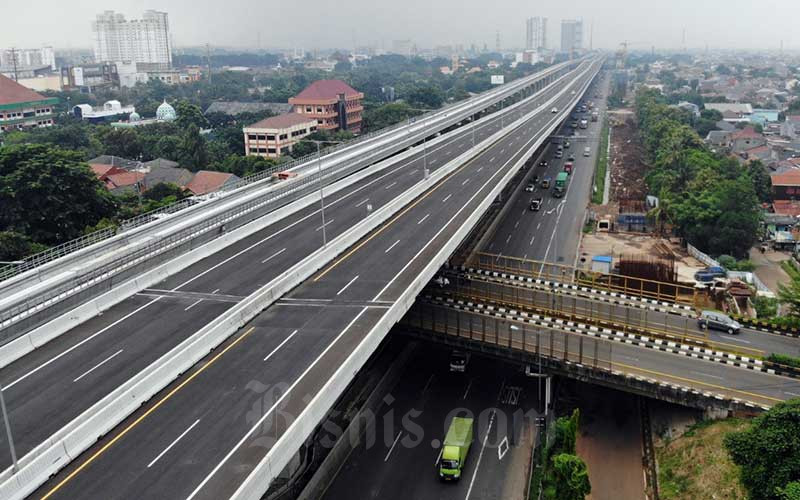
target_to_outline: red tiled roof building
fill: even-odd
[[[32,127],[42,127],[53,126],[53,107],[59,100],[55,98],[47,98],[7,77],[0,73],[0,132],[22,129]]]
[[[364,94],[354,89],[341,80],[320,80],[314,82],[296,96],[289,99],[289,103],[293,105],[294,113],[304,115],[316,119],[318,129],[331,131],[344,130],[359,133],[361,128],[363,108],[362,103]]]

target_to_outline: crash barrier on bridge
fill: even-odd
[[[432,278],[471,230],[505,185],[525,162],[528,156],[539,147],[566,116],[570,106],[556,116],[518,160],[492,188],[475,210],[468,214],[465,221],[458,228],[456,232],[428,262],[413,282],[399,297],[335,373],[284,433],[232,496],[232,500],[260,500],[272,480],[287,464],[295,452],[296,443],[306,440],[388,332],[392,325],[398,322],[412,305],[416,296]],[[545,109],[571,88],[566,86],[561,92],[538,109]],[[518,120],[508,128],[512,130],[526,121],[527,117]],[[589,78],[576,95],[582,95],[592,78]],[[591,71],[594,75],[598,71],[594,66],[587,69],[581,76]],[[471,200],[457,212],[456,217],[470,204]],[[428,244],[435,240],[444,228]]]
[[[702,390],[684,384],[680,377],[653,378],[653,372],[628,365],[622,370],[615,368],[616,363],[603,361],[603,356],[611,357],[613,353],[613,343],[597,339],[581,344],[577,335],[556,329],[552,335],[553,347],[549,344],[551,334],[549,329],[537,328],[525,329],[525,337],[520,338],[520,330],[510,329],[510,321],[505,318],[486,317],[489,332],[496,328],[499,333],[498,342],[491,333],[483,340],[482,329],[474,326],[472,333],[460,331],[471,322],[454,318],[445,319],[445,313],[437,310],[443,306],[427,303],[417,303],[403,321],[401,331],[411,333],[415,337],[431,340],[432,336],[438,336],[447,343],[465,343],[468,347],[494,356],[513,359],[529,365],[532,371],[538,370],[539,363],[543,372],[560,374],[583,381],[602,385],[705,410],[710,406],[747,412],[769,408],[777,402],[768,398],[748,400],[733,396],[722,391],[717,392]],[[473,325],[482,325],[484,314],[459,312],[471,316]],[[609,343],[611,347],[599,347],[595,357],[594,342]],[[514,337],[509,346],[509,331]],[[501,326],[494,327],[492,319]],[[421,329],[420,320],[425,325]]]
[[[634,295],[628,295],[602,289],[594,289],[590,287],[516,275],[462,266],[446,266],[444,271],[448,276],[452,275],[457,276],[465,275],[473,279],[517,283],[532,287],[559,290],[563,293],[579,296],[593,297],[599,300],[621,305],[626,305],[688,317],[696,317],[697,315],[693,307],[666,301],[659,301]]]
[[[328,243],[327,247],[318,250],[224,313],[120,386],[19,460],[19,469],[15,474],[10,467],[0,474],[0,498],[14,500],[24,498],[116,426],[143,404],[227,339],[280,297],[303,282],[341,253],[382,224],[404,207],[441,181],[471,158],[499,140],[566,92],[567,87],[549,101],[452,160],[383,207]],[[310,409],[292,424],[287,434],[299,426],[304,431],[301,440],[280,439],[236,493],[235,497],[260,499],[274,476],[278,474],[294,455],[296,443],[304,441],[380,342],[387,331],[412,304],[416,295],[444,262],[468,229],[496,195],[496,191],[517,170],[513,167],[469,217],[467,222],[426,267],[414,283],[388,311],[368,337],[328,383],[329,387],[308,404]],[[291,393],[290,388],[281,399]]]
[[[800,337],[800,328],[794,326],[782,325],[773,321],[738,315],[731,315],[734,319],[749,328],[767,333],[793,337]]]
[[[552,317],[563,318],[572,321],[578,321],[622,332],[643,335],[729,353],[740,354],[752,357],[760,357],[764,355],[763,351],[738,345],[712,341],[698,331],[697,319],[684,316],[679,317],[658,312],[655,316],[649,309],[642,309],[609,303],[598,303],[594,300],[565,294],[559,288],[547,289],[539,289],[512,282],[504,282],[475,280],[468,276],[463,276],[452,280],[442,291],[477,302],[497,304],[522,310],[539,312]]]
[[[699,302],[697,290],[693,287],[682,285],[620,275],[600,273],[565,265],[507,256],[484,253],[478,253],[474,261],[469,266],[497,272],[502,272],[539,279],[552,280],[583,285],[593,288],[640,296],[659,301],[666,301],[695,306]]]
[[[99,276],[97,283],[90,283],[86,286],[104,287],[105,293],[92,300],[81,302],[81,296],[59,298],[77,306],[69,312],[9,341],[9,331],[0,331],[0,364],[0,368],[54,339],[90,318],[110,308],[134,294],[157,283],[236,242],[241,240],[298,211],[320,201],[315,187],[313,192],[299,199],[247,224],[227,228],[225,232],[209,234],[210,241],[198,241],[187,237],[183,239],[169,237],[165,239],[164,245],[149,249],[137,262],[130,262],[124,275],[117,275],[110,271]],[[345,177],[327,186],[324,191],[329,195],[334,194],[365,178],[389,167],[388,162],[402,161],[414,154],[411,150],[392,159],[384,161]],[[431,140],[431,148],[445,141],[445,136]],[[86,295],[97,292],[86,291]],[[157,264],[161,265],[151,270]]]
[[[374,161],[368,156],[362,156],[357,163],[334,169],[315,171],[310,174],[271,188],[267,196],[257,192],[251,193],[244,202],[218,214],[202,214],[198,220],[188,220],[174,234],[162,233],[147,241],[129,254],[112,259],[106,264],[68,280],[60,286],[46,288],[44,293],[0,313],[0,326],[4,329],[0,335],[0,344],[32,329],[55,316],[61,310],[75,306],[109,289],[133,275],[143,272],[143,267],[157,264],[160,260],[153,257],[166,252],[173,257],[182,251],[217,237],[220,230],[227,230],[263,216],[305,194],[320,189],[321,182],[331,182],[351,175]],[[526,99],[505,108],[500,114],[511,113],[525,103]],[[393,158],[394,162],[402,160],[415,153],[409,150]],[[440,137],[430,141],[432,146],[444,139]],[[485,122],[473,123],[471,127],[483,127]],[[556,82],[569,76],[568,74],[560,77]],[[115,278],[110,282],[105,282],[111,277]]]
[[[434,126],[429,132],[434,133],[449,126],[463,118],[459,118],[453,122],[454,117],[461,114],[477,104],[482,103],[482,110],[492,106],[501,100],[545,78],[579,64],[581,60],[562,63],[485,93],[467,101],[458,102],[416,117],[414,122],[401,122],[370,133],[361,135],[353,140],[330,146],[322,150],[326,156],[351,150],[370,142],[377,142],[392,133],[403,132],[399,129],[412,129],[417,127],[416,123],[447,118],[449,114],[451,119]],[[20,265],[8,265],[0,267],[0,281],[4,281],[105,241],[119,237],[121,232],[127,232],[194,206],[198,200],[193,197],[146,213],[125,221],[119,228],[106,228],[65,243],[29,257]],[[289,170],[301,170],[317,159],[317,154],[310,154],[268,170],[253,174],[218,191],[216,195],[230,193],[269,181],[275,172]]]
[[[760,292],[774,295],[772,291],[752,272],[728,271],[728,277],[732,279],[738,279],[754,286]],[[698,249],[691,244],[687,244],[687,251],[689,255],[695,258],[705,265],[710,266],[723,267],[718,261]]]

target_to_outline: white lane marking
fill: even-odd
[[[419,225],[425,221],[430,215],[428,212],[422,219],[420,219],[417,223],[417,225]]]
[[[369,200],[369,198],[367,198],[363,200],[355,205],[355,207],[359,207],[368,202]]]
[[[287,248],[284,248],[282,249],[263,260],[262,261],[261,263],[263,264],[270,260],[286,251]]]
[[[512,234],[509,234],[506,240],[506,244],[508,244],[512,237]]]
[[[473,473],[465,499],[465,500],[469,500],[474,484],[480,465],[481,460],[484,453],[488,438],[494,423],[495,415],[495,411],[493,410],[486,433],[484,437],[480,452],[476,464],[475,469]]]
[[[262,429],[263,423],[266,419],[285,399],[292,391],[329,351],[360,318],[368,309],[368,307],[364,307],[327,346],[306,368],[300,375],[278,399],[263,414],[254,424],[250,429],[230,450],[192,492],[187,498],[187,500],[192,500],[219,470],[230,458],[257,430]]]
[[[784,391],[783,390],[784,394],[795,396],[800,396],[800,394],[794,392],[788,391]]]
[[[434,466],[437,466],[441,458],[443,451],[443,446],[444,445],[440,446],[440,449],[436,459],[434,463]]]
[[[537,229],[536,227],[537,230],[540,229],[541,225],[541,223],[540,221],[537,225]]]
[[[723,377],[712,375],[702,372],[692,370],[692,373],[715,379],[721,380],[725,380],[724,377]]]
[[[527,254],[526,252],[523,256],[523,260],[527,259]]]
[[[431,374],[425,385],[423,389],[422,394],[425,394],[434,378],[434,374]]]
[[[461,398],[465,400],[471,387],[473,380],[474,379],[470,379],[463,396],[463,397]]]
[[[204,299],[199,299],[184,309],[184,311],[188,311],[189,310],[200,303]]]
[[[734,336],[729,336],[731,337],[726,337],[726,340],[731,340],[737,342],[749,344],[751,344],[751,341],[746,340],[737,338]]]
[[[393,249],[400,241],[401,240],[398,240],[395,242],[389,247],[385,250],[385,253],[387,253]]]
[[[146,466],[149,468],[153,465],[165,454],[187,434],[199,423],[200,419],[198,419],[191,425],[182,433],[170,444],[157,456]]]
[[[348,282],[343,288],[338,291],[336,295],[338,296],[342,293],[354,282],[359,278],[359,275],[356,275],[353,279]]]
[[[498,460],[502,460],[504,456],[509,450],[510,446],[509,445],[508,438],[509,437],[505,436],[498,446]]]
[[[392,445],[388,451],[384,459],[384,462],[387,462],[392,452],[400,438],[401,434],[402,436],[402,431],[399,431]]]
[[[519,219],[515,224],[514,228],[516,229],[516,227],[517,229],[520,223]]]
[[[4,389],[9,389],[26,378],[52,363],[91,340],[122,322],[161,299],[164,296],[159,296],[151,301],[98,331],[85,339],[48,360],[22,376],[8,384]]]
[[[483,168],[483,166],[482,166],[478,168],[476,172],[481,172]]]
[[[495,159],[494,155],[493,157],[490,158],[489,162],[493,162]]]
[[[461,185],[463,186],[467,184],[468,183],[470,179],[468,178],[464,180]]]
[[[529,246],[532,246],[535,238],[535,234],[531,239],[529,243]]]
[[[219,292],[220,289],[219,288],[215,289],[215,290],[210,293],[212,294],[217,294],[215,293]]]
[[[387,190],[391,188],[397,184],[396,180],[395,182],[393,182],[386,186],[385,189]]]
[[[409,174],[409,175],[413,175],[419,171],[419,169],[416,169],[412,170]]]
[[[262,360],[266,362],[269,359],[278,351],[292,338],[299,332],[296,328],[289,336],[285,339]]]
[[[448,194],[443,200],[442,203],[445,203],[451,198],[452,194]]]
[[[334,222],[335,219],[329,219],[331,220],[324,222],[326,223],[316,228],[315,231],[320,231],[322,228],[327,226]]]
[[[112,359],[118,355],[123,352],[123,348],[119,350],[91,368],[73,380],[73,382],[76,382],[83,378],[92,372]]]

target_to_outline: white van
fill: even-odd
[[[590,147],[585,147],[584,149],[583,156],[585,157],[589,157],[590,155]]]

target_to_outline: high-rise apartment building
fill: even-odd
[[[163,68],[170,68],[172,63],[171,44],[169,33],[168,13],[149,10],[143,14],[142,19],[127,21],[122,14],[109,11],[99,14],[92,24],[92,28],[94,39],[94,53],[96,62],[115,62],[120,61],[155,64]]]
[[[543,17],[534,17],[526,19],[526,44],[525,48],[528,50],[538,50],[547,48],[547,18]]]
[[[583,43],[583,22],[580,20],[562,20],[561,27],[561,51],[563,52],[572,53],[582,49]]]
[[[49,66],[52,71],[56,69],[54,50],[52,46],[47,46],[37,49],[10,49],[0,50],[0,68],[6,69],[15,67],[20,68],[31,68]]]

